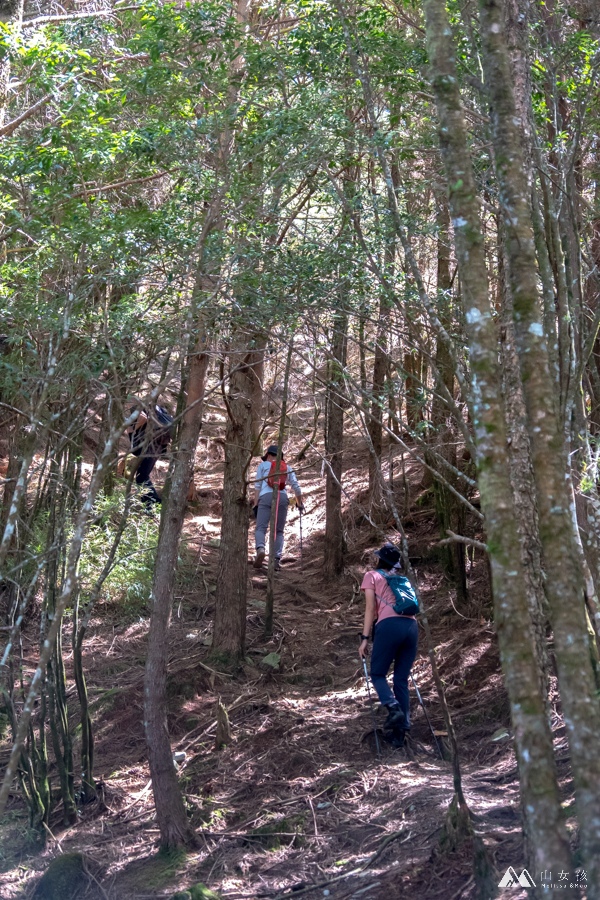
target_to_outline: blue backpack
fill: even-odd
[[[377,570],[385,579],[395,598],[395,602],[393,609],[396,614],[401,615],[413,616],[419,614],[419,609],[418,600],[409,579],[403,576],[393,575],[381,570]]]

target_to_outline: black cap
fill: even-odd
[[[266,461],[267,456],[270,455],[277,456],[278,450],[279,449],[277,445],[271,444],[267,449],[265,453],[262,457],[262,461]],[[281,458],[283,461],[284,457],[282,452]]]
[[[398,564],[401,558],[401,554],[393,544],[388,542],[378,550],[374,551],[374,555],[390,566],[394,566]]]

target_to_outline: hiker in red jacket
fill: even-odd
[[[255,481],[254,512],[256,519],[255,539],[256,553],[253,565],[258,569],[262,568],[265,555],[265,540],[270,521],[273,491],[275,466],[278,450],[277,444],[269,446],[258,467]],[[301,490],[294,472],[285,462],[282,454],[279,478],[278,506],[276,524],[275,547],[275,570],[279,571],[284,539],[284,531],[289,501],[285,485],[290,484],[297,498],[298,508],[302,514],[304,510]]]
[[[410,725],[408,677],[416,656],[418,641],[418,626],[415,615],[398,614],[394,609],[397,600],[385,576],[401,575],[401,559],[399,551],[390,543],[386,543],[381,549],[374,552],[377,562],[377,569],[366,573],[360,588],[365,591],[366,605],[363,629],[359,651],[361,658],[366,656],[369,636],[374,622],[376,622],[371,662],[371,679],[382,705],[387,708],[388,716],[384,729],[395,746],[402,746],[406,732]],[[393,662],[393,693],[388,683],[387,674]],[[414,594],[407,579],[401,578],[406,583],[405,591]]]

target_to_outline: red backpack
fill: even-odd
[[[287,464],[281,459],[279,470],[279,490],[281,491],[285,490],[287,478]],[[275,483],[276,461],[272,461],[269,475],[267,481],[269,487],[273,488]]]

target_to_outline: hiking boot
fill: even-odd
[[[391,731],[395,733],[402,729],[406,718],[404,711],[400,707],[398,703],[387,705],[388,717],[383,727],[385,731]]]
[[[262,569],[265,556],[265,549],[261,547],[257,548],[256,555],[253,564],[254,568],[258,569]]]
[[[402,748],[405,743],[406,731],[403,729],[398,729],[393,732],[393,734],[391,742],[393,747],[397,749]]]
[[[281,560],[278,558],[276,558],[274,564],[274,570],[277,572],[281,570]]]

